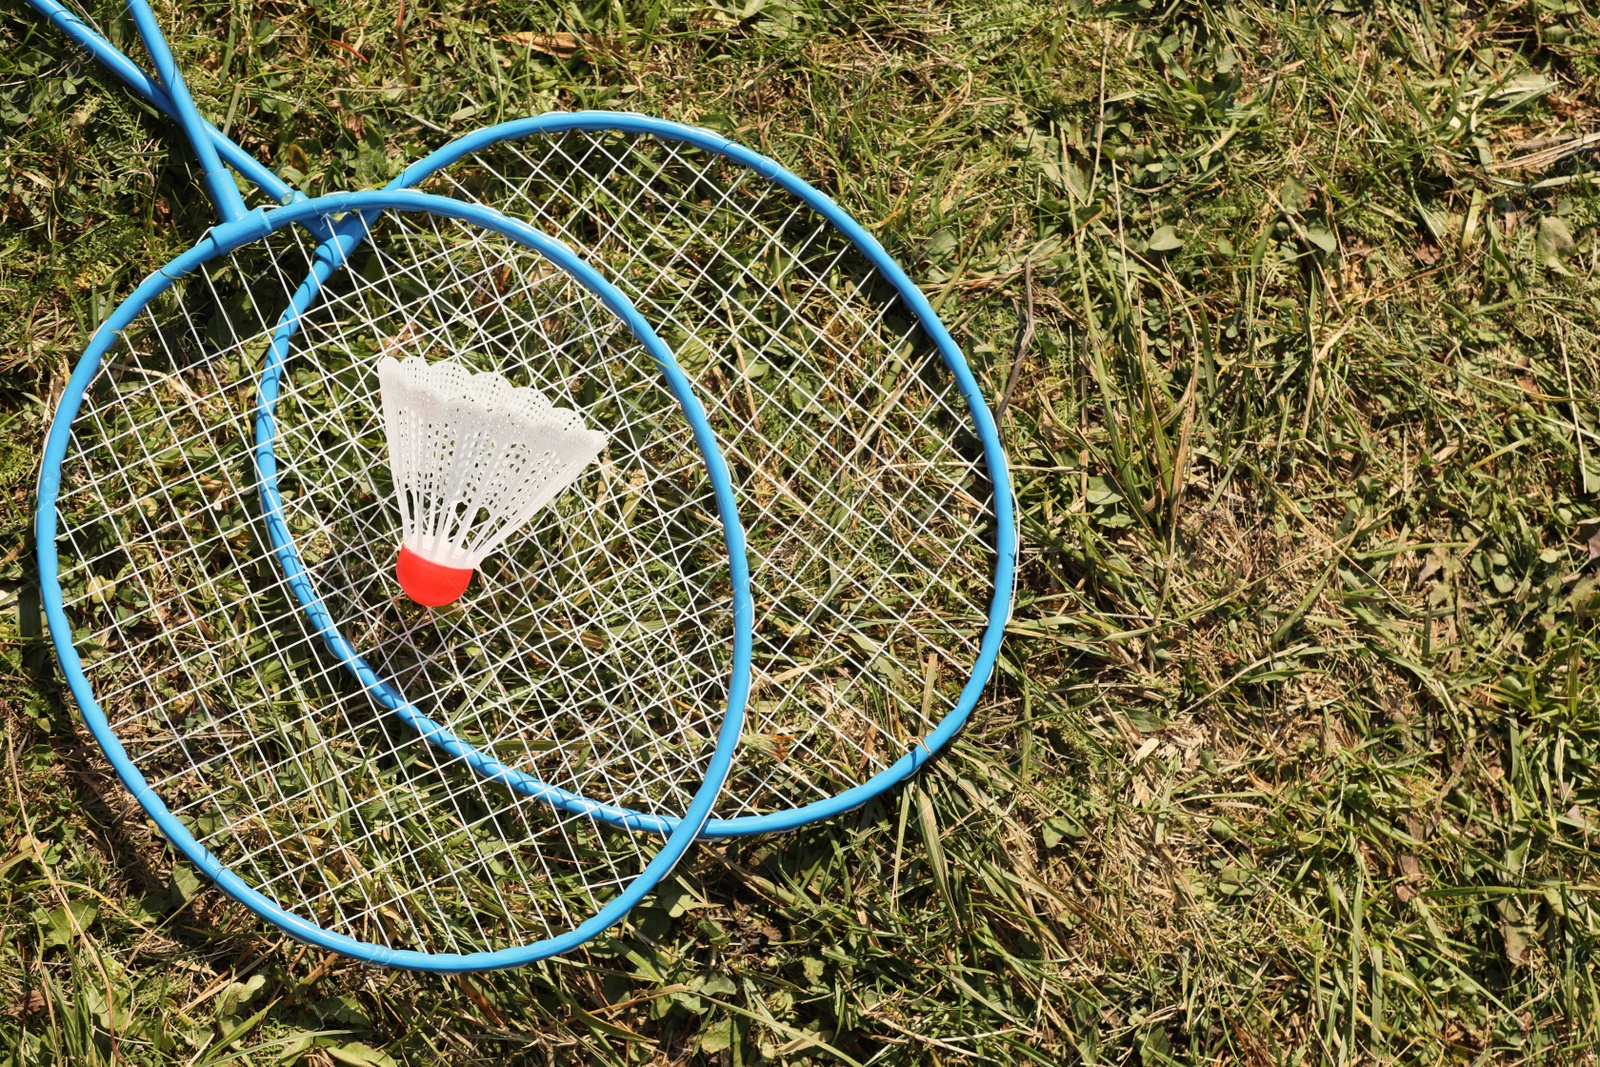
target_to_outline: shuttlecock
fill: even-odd
[[[395,574],[403,590],[416,603],[436,608],[460,598],[480,562],[574,481],[606,445],[606,435],[586,428],[579,413],[556,407],[535,388],[519,388],[494,372],[475,373],[454,362],[383,356],[378,364],[382,413],[403,532]]]

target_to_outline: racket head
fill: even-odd
[[[701,395],[732,467],[747,534],[758,607],[751,721],[706,836],[723,837],[792,829],[857,807],[907,778],[943,747],[970,717],[993,669],[1012,604],[1018,538],[1006,458],[992,415],[959,348],[926,297],[874,237],[824,194],[776,162],[713,132],[625,112],[555,113],[501,124],[461,137],[408,167],[390,187],[417,187],[483,203],[557,235],[606,272],[670,341]],[[787,517],[771,497],[795,486],[805,500]],[[879,434],[877,455],[850,446],[850,434]],[[841,528],[840,510],[861,513],[855,528]],[[860,364],[885,373],[876,391]],[[859,594],[859,605],[840,605],[841,589]],[[766,378],[745,372],[759,362]]]
[[[43,602],[59,661],[87,726],[136,800],[172,843],[231,896],[298,939],[375,963],[435,972],[515,966],[570,949],[614,924],[671,870],[708,816],[740,732],[748,689],[750,605],[740,529],[729,480],[704,414],[670,352],[620,293],[558,242],[485,208],[410,191],[335,194],[224,226],[146,279],[97,331],[71,377],[51,425],[41,473],[36,528]],[[602,311],[616,320],[606,338],[625,337],[654,373],[695,448],[706,520],[727,559],[716,610],[728,635],[726,697],[704,776],[671,835],[647,834],[507,788],[432,739],[403,728],[326,651],[273,547],[255,480],[262,352],[291,322],[308,347],[318,301],[286,312],[260,305],[269,289],[229,289],[229,271],[278,280],[284,301],[323,265],[333,277],[318,284],[329,305],[346,262],[293,229],[296,223],[340,215],[365,222],[419,219],[480,233],[475,255],[494,245],[509,248],[505,271],[536,261],[591,322]],[[190,482],[196,492],[187,502],[167,490]],[[292,522],[303,488],[279,512]],[[452,261],[436,268],[466,286]],[[291,704],[298,713],[285,721],[274,713]],[[345,340],[374,324],[357,320]],[[546,325],[561,305],[545,303]]]

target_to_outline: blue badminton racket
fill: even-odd
[[[990,414],[959,349],[927,300],[883,248],[836,204],[781,165],[712,133],[633,114],[552,114],[497,126],[460,138],[407,169],[391,187],[418,186],[494,207],[559,235],[608,273],[667,338],[711,409],[746,518],[757,608],[751,722],[707,835],[723,836],[792,828],[863,803],[911,775],[960,728],[981,698],[1010,610],[1017,542],[1006,461]],[[703,757],[665,744],[645,762],[673,768],[666,778],[692,782]],[[630,822],[667,832],[677,821],[657,806]],[[94,49],[109,63],[126,62],[101,40]],[[374,656],[378,675],[403,673]]]
[[[619,290],[559,242],[483,206],[412,191],[351,192],[249,210],[221,159],[244,160],[214,149],[145,0],[128,5],[160,79],[131,79],[184,126],[221,221],[194,247],[145,279],[96,331],[58,405],[45,450],[36,523],[44,604],[61,665],[86,721],[130,792],[178,849],[234,897],[300,939],[371,961],[434,971],[509,966],[566,950],[616,922],[673,867],[707,819],[740,732],[748,683],[750,605],[742,539],[730,483],[707,418],[667,347]],[[539,390],[607,433],[607,452],[485,565],[473,594],[443,613],[416,606],[393,587],[396,524],[375,377],[387,356],[441,358]],[[707,769],[686,791],[638,769],[639,737],[661,731]],[[478,692],[430,692],[429,714],[383,690],[421,692],[473,662],[496,667]],[[388,674],[372,685],[334,638],[362,640],[383,633]],[[641,832],[624,814],[689,795],[671,835]],[[59,27],[90,33],[69,11],[35,2]]]

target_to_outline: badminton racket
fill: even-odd
[[[751,721],[708,835],[728,835],[791,828],[862,803],[912,774],[961,727],[982,694],[1010,610],[1016,539],[1005,458],[991,418],[963,357],[927,300],[882,247],[831,200],[780,165],[712,133],[632,114],[555,114],[506,124],[462,137],[407,169],[395,182],[482,202],[546,228],[600,264],[677,348],[723,436],[749,526],[752,579],[759,605]],[[640,823],[670,829],[670,816]]]
[[[36,523],[44,604],[63,670],[88,724],[130,792],[173,843],[228,893],[300,939],[375,962],[439,971],[508,966],[568,949],[617,921],[672,868],[707,817],[739,732],[748,681],[750,610],[740,530],[725,469],[703,412],[662,341],[617,289],[558,242],[482,206],[406,191],[343,193],[249,212],[197,117],[148,6],[129,3],[171,108],[193,141],[222,224],[144,281],[95,333],[58,406],[47,442]],[[605,430],[607,454],[486,566],[479,589],[452,612],[426,612],[392,589],[395,521],[374,382],[377,360],[395,353],[445,358],[537,388]],[[703,766],[673,834],[643,833],[615,814],[669,803],[684,792],[616,754],[652,730],[669,735]],[[468,693],[399,708],[375,689],[428,689],[436,663],[495,662],[492,696]],[[361,682],[359,650],[340,655],[310,603],[346,638],[380,630],[405,645],[409,665],[375,686]],[[478,613],[500,620],[488,635],[475,630]],[[551,805],[540,788],[574,800]]]

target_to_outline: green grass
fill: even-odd
[[[144,273],[194,242],[208,221],[177,136],[13,1],[0,20],[0,540],[5,733],[0,818],[0,1063],[1065,1063],[1591,1063],[1600,1029],[1596,952],[1600,931],[1600,579],[1586,562],[1600,476],[1600,238],[1592,155],[1552,140],[1596,129],[1598,11],[1581,3],[1224,5],[1011,2],[517,5],[315,4],[200,4],[162,10],[203,111],[308,192],[381,182],[453,132],[553,107],[622,107],[718,127],[789,164],[865,220],[933,295],[993,399],[1019,367],[1002,426],[1015,469],[1024,543],[1017,609],[992,690],[950,752],[908,788],[807,832],[703,848],[615,937],[546,965],[458,981],[374,971],[297,947],[199,884],[149,834],[76,721],[42,637],[27,529],[44,420],[89,332]],[[503,39],[527,31],[584,35],[539,52]]]

